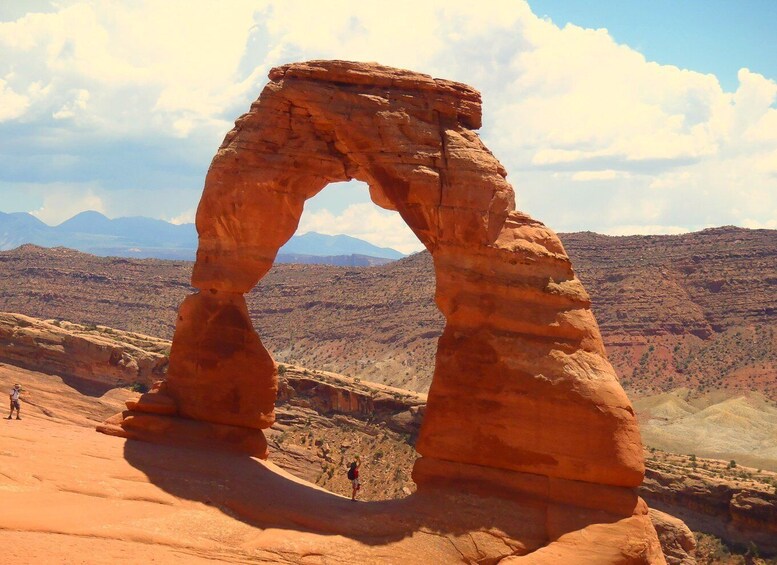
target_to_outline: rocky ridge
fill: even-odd
[[[42,372],[50,373],[83,381],[88,385],[101,387],[105,390],[123,386],[149,387],[153,382],[164,377],[168,364],[169,342],[149,336],[118,330],[104,326],[85,326],[64,321],[51,320],[45,321],[18,314],[0,312],[0,361]]]
[[[777,230],[750,230],[727,226],[684,235],[611,237],[590,233],[563,234],[562,238],[578,273],[591,292],[597,319],[604,335],[609,357],[626,388],[640,395],[684,387],[703,394],[712,390],[759,391],[771,399],[777,398]]]
[[[755,390],[772,399],[777,399],[777,317],[772,289],[777,272],[777,231],[722,228],[680,236],[643,236],[613,237],[590,234],[561,234],[578,274],[591,295],[609,358],[631,396],[643,396],[685,387],[700,394],[721,389],[732,393]],[[250,315],[262,338],[277,360],[359,377],[417,391],[426,391],[433,368],[436,342],[442,331],[442,317],[433,302],[435,283],[430,258],[424,252],[388,265],[372,268],[341,268],[318,265],[276,265],[247,297]],[[42,318],[64,317],[83,324],[103,324],[171,339],[176,306],[190,290],[191,262],[100,258],[70,250],[25,246],[0,253],[0,308]],[[706,338],[685,331],[675,318],[688,321],[689,329],[711,331]],[[713,292],[719,277],[737,279]],[[712,267],[700,266],[694,257],[706,257]],[[738,304],[730,314],[723,311],[728,303]],[[649,275],[663,270],[667,277]],[[696,271],[685,274],[696,263]]]

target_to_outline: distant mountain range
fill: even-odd
[[[110,219],[96,211],[85,211],[56,226],[50,226],[28,213],[0,213],[0,250],[8,250],[29,243],[45,247],[66,247],[100,256],[194,260],[197,247],[197,234],[194,224],[175,225],[165,221],[143,217],[129,217]],[[276,261],[282,263],[310,263],[349,266],[369,266],[382,264],[404,257],[402,253],[390,248],[379,247],[362,240],[344,235],[327,235],[311,232],[293,237],[281,249]]]

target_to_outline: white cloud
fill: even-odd
[[[757,220],[748,218],[742,221],[742,227],[753,229],[777,229],[777,215],[772,219],[768,220],[764,222]],[[774,211],[777,213],[777,210]]]
[[[92,125],[102,129],[124,133],[173,130],[175,122],[183,118],[223,128],[225,123],[218,115],[237,97],[256,85],[243,83],[238,68],[253,21],[253,12],[263,4],[244,0],[231,1],[228,10],[217,2],[161,1],[148,0],[129,4],[106,3],[87,0],[63,2],[59,11],[43,14],[30,14],[16,21],[0,23],[0,48],[14,57],[0,57],[0,65],[13,67],[16,90],[25,90],[34,83],[46,83],[52,86],[46,96],[33,101],[33,110],[54,115],[57,120],[74,116],[72,92],[85,89],[92,94]]]
[[[26,96],[18,94],[8,87],[5,80],[0,79],[0,122],[17,118],[23,115],[29,105],[29,100]]]
[[[75,93],[75,95],[72,101],[65,104],[56,112],[52,116],[53,118],[58,120],[71,118],[75,116],[77,112],[86,109],[90,95],[88,91],[84,89],[78,89]]]
[[[590,181],[613,180],[622,177],[628,176],[628,174],[612,170],[600,170],[598,171],[578,171],[572,175],[572,180],[579,181]]]
[[[259,93],[271,65],[320,57],[371,60],[470,83],[484,93],[484,140],[510,172],[520,206],[558,231],[674,228],[728,224],[771,225],[777,217],[777,82],[746,69],[739,70],[737,92],[724,92],[715,76],[648,61],[636,50],[616,42],[608,32],[569,25],[562,28],[534,15],[526,2],[507,0],[479,4],[463,0],[394,2],[388,12],[382,4],[351,0],[304,2],[234,0],[226,10],[220,2],[197,1],[110,3],[88,0],[61,0],[49,14],[31,14],[0,26],[0,122],[2,136],[26,131],[29,137],[0,152],[4,167],[0,181],[26,180],[56,186],[40,166],[13,166],[34,154],[38,163],[55,163],[50,176],[68,172],[94,189],[93,195],[108,209],[127,209],[133,203],[124,196],[124,208],[116,203],[116,169],[138,177],[124,179],[123,190],[141,183],[171,203],[173,190],[197,194],[208,159],[233,121]],[[318,231],[354,229],[356,237],[397,238],[396,248],[412,245],[405,228],[375,215],[375,231],[342,214],[328,218],[317,212]],[[190,216],[190,199],[181,199],[180,208],[157,213],[182,221]],[[191,184],[181,187],[162,175],[170,169]],[[95,149],[107,152],[97,158],[110,166],[92,167]],[[126,171],[129,150],[140,165]],[[55,207],[45,205],[38,214],[55,215]]]
[[[52,185],[47,188],[43,200],[43,205],[30,213],[48,225],[57,225],[82,211],[91,210],[106,214],[106,207],[102,198],[92,189],[80,187],[68,187]]]
[[[693,176],[688,170],[684,170],[680,171],[672,171],[664,173],[658,175],[654,175],[648,186],[649,189],[664,189],[681,188],[693,182]]]
[[[405,253],[420,251],[424,247],[398,213],[381,209],[370,203],[358,203],[350,206],[337,216],[325,209],[314,212],[303,212],[297,232],[301,235],[310,231],[328,235],[347,234],[364,240],[381,247],[389,247]]]
[[[194,223],[195,219],[196,209],[189,209],[178,215],[167,220],[168,221],[173,224],[178,225],[190,223]]]

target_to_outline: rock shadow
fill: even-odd
[[[128,439],[124,449],[125,458],[131,465],[145,474],[153,484],[174,496],[214,506],[230,516],[257,528],[277,528],[328,536],[343,536],[371,546],[386,545],[418,534],[447,537],[450,543],[467,545],[468,550],[484,543],[493,549],[498,546],[500,556],[528,554],[550,543],[547,527],[549,513],[558,512],[560,506],[532,496],[511,500],[451,489],[441,489],[418,493],[402,499],[368,502],[354,501],[298,479],[272,464],[243,455],[203,449],[152,444]],[[576,515],[576,529],[591,523],[618,520],[602,520],[601,514],[582,517],[586,510],[569,506],[570,516]],[[481,538],[477,543],[472,535]]]
[[[60,377],[63,383],[69,387],[74,389],[82,395],[97,398],[103,397],[106,393],[117,388],[116,383],[103,383],[94,381],[89,379],[69,376],[55,375]]]

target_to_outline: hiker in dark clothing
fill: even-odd
[[[360,488],[359,475],[360,460],[358,456],[357,456],[355,461],[350,464],[347,476],[351,480],[352,488],[352,500],[356,499],[357,492]]]
[[[20,421],[20,404],[19,397],[21,389],[21,385],[15,384],[11,391],[10,396],[10,413],[7,419],[12,419],[13,413],[16,409],[16,419]]]

